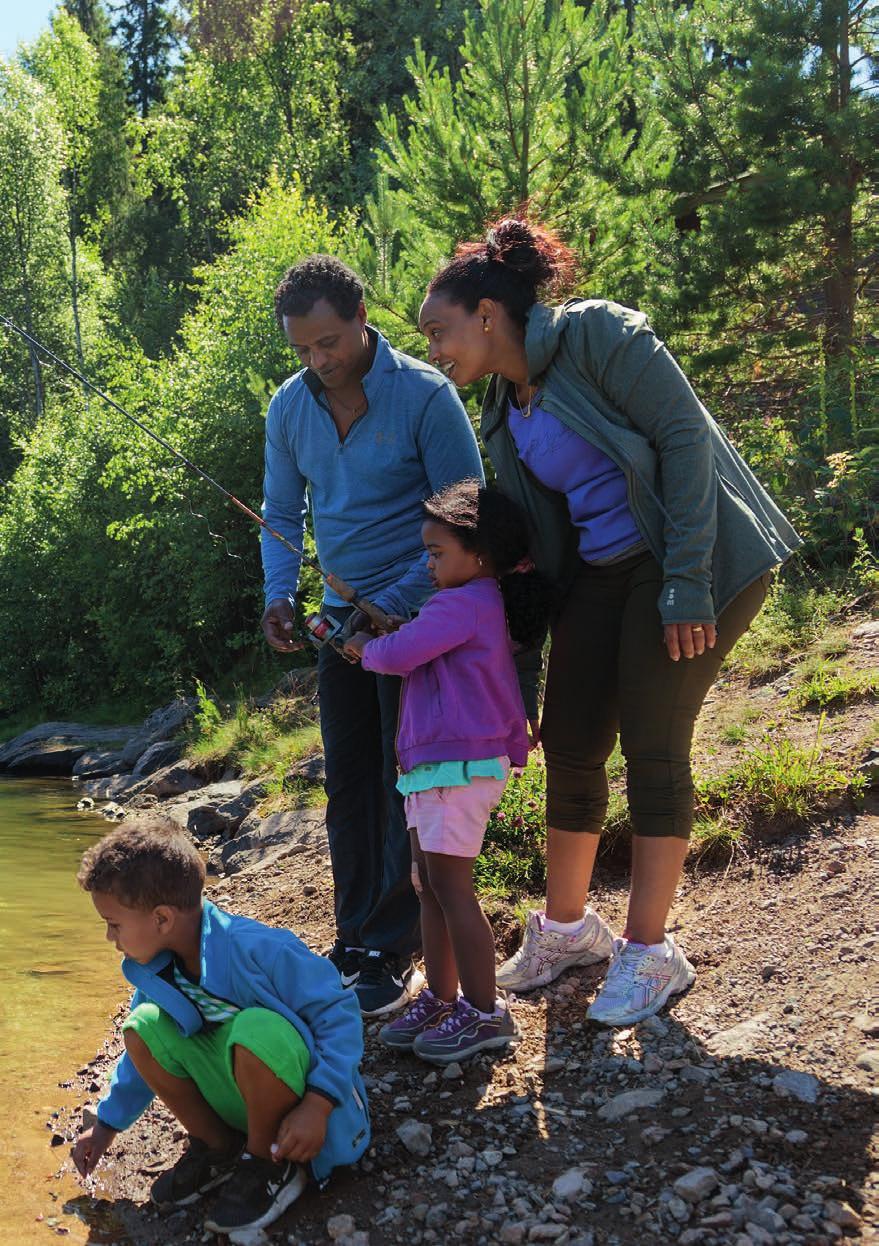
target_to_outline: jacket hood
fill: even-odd
[[[562,335],[567,327],[568,307],[578,300],[571,300],[562,306],[553,307],[540,303],[535,303],[529,311],[526,322],[525,345],[529,375],[529,383],[533,385],[541,375],[545,373],[558,349]]]

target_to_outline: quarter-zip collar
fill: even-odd
[[[377,329],[367,323],[366,329],[373,352],[373,358],[370,367],[361,380],[361,384],[368,404],[372,405],[383,384],[387,373],[398,370],[400,366],[391,349],[389,342]],[[326,401],[322,400],[325,393],[325,388],[318,375],[310,368],[304,368],[301,379],[320,406],[327,407]]]

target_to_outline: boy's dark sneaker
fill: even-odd
[[[231,1149],[223,1151],[212,1150],[201,1140],[190,1136],[187,1148],[174,1166],[160,1175],[151,1187],[151,1201],[159,1208],[186,1206],[195,1202],[205,1193],[228,1180],[232,1174],[245,1140],[240,1136]]]
[[[416,1037],[425,1030],[437,1027],[442,1020],[454,1010],[456,1004],[439,999],[425,986],[401,1015],[382,1027],[378,1037],[384,1045],[395,1050],[411,1051]]]
[[[343,988],[349,988],[357,984],[366,950],[359,947],[352,947],[337,939],[327,956],[339,972]]]
[[[461,996],[455,1008],[434,1028],[424,1031],[415,1038],[412,1048],[415,1054],[428,1062],[442,1065],[463,1060],[481,1051],[502,1048],[519,1041],[522,1037],[507,1007],[500,1008],[490,1017],[483,1016]]]
[[[415,967],[411,957],[403,957],[375,950],[368,950],[362,958],[360,975],[354,989],[359,1001],[362,1015],[367,1017],[378,1016],[395,1010],[405,1004],[424,984],[424,977]]]
[[[256,1230],[272,1224],[301,1194],[307,1183],[307,1174],[304,1166],[288,1161],[277,1163],[244,1152],[234,1170],[233,1179],[220,1196],[204,1223],[205,1229],[217,1233],[232,1233],[239,1230]]]

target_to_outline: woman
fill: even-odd
[[[505,219],[490,229],[484,242],[463,244],[431,283],[419,316],[433,362],[460,387],[491,374],[483,405],[481,434],[502,488],[527,510],[535,531],[535,562],[562,588],[562,604],[552,630],[543,719],[539,729],[547,763],[547,895],[545,912],[531,912],[521,949],[498,971],[498,985],[520,992],[545,984],[569,966],[611,958],[609,972],[588,1016],[607,1025],[629,1025],[654,1013],[695,979],[694,970],[665,928],[692,829],[694,794],[689,758],[694,721],[723,660],[765,600],[770,570],[790,556],[801,541],[696,397],[680,369],[641,313],[608,301],[576,299],[551,307],[537,300],[539,291],[563,284],[573,271],[573,256],[554,235],[524,219]],[[627,790],[633,829],[631,886],[626,927],[618,940],[598,915],[584,907],[609,796],[605,765],[618,735],[627,765]],[[532,671],[525,704],[537,739],[536,671]]]

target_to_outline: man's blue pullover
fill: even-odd
[[[389,612],[408,619],[432,592],[426,569],[426,555],[421,541],[422,501],[438,490],[465,477],[484,478],[476,438],[454,387],[434,367],[393,349],[381,333],[368,329],[376,352],[362,383],[368,406],[341,441],[316,375],[306,368],[284,382],[271,400],[267,416],[263,515],[266,521],[301,548],[307,498],[312,511],[319,563]],[[262,541],[266,602],[296,595],[300,560],[264,531]],[[344,604],[328,587],[324,599],[331,605]]]
[[[365,1150],[371,1138],[366,1096],[359,1069],[363,1049],[362,1026],[358,1002],[353,992],[344,990],[333,963],[311,952],[291,931],[227,913],[206,900],[203,905],[200,983],[208,993],[240,1007],[262,1007],[284,1016],[300,1033],[312,1059],[305,1087],[322,1094],[336,1105],[329,1116],[325,1144],[310,1166],[317,1180],[324,1180],[335,1166],[353,1163]],[[173,954],[165,951],[145,965],[124,957],[121,970],[135,989],[131,1009],[151,1000],[169,1015],[188,1038],[205,1024],[197,1008],[174,984],[170,971]],[[98,1103],[98,1120],[119,1131],[128,1128],[152,1102],[153,1095],[126,1052],[115,1067],[107,1095]]]

